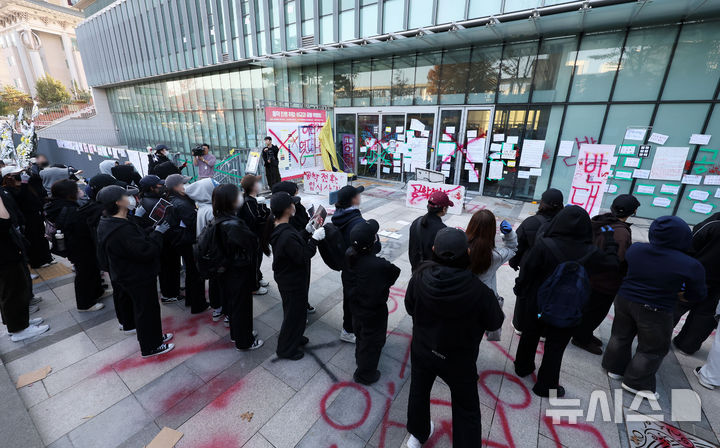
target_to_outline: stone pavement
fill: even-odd
[[[213,323],[208,313],[192,317],[182,303],[162,306],[164,329],[175,333],[176,349],[160,358],[141,360],[136,339],[118,331],[110,297],[103,299],[106,309],[94,314],[76,312],[71,274],[39,281],[35,292],[43,298],[40,313],[52,327],[50,332],[22,343],[12,343],[0,327],[0,395],[3,407],[0,417],[0,438],[3,447],[104,448],[145,446],[165,425],[185,433],[177,446],[197,448],[225,447],[400,448],[408,436],[404,427],[409,389],[409,350],[411,322],[403,307],[404,290],[411,274],[406,252],[409,223],[423,211],[404,207],[404,192],[395,184],[368,184],[362,208],[365,217],[379,220],[382,229],[400,233],[400,239],[383,238],[383,255],[403,269],[390,297],[388,338],[380,363],[382,379],[370,388],[353,383],[354,346],[338,340],[342,316],[340,275],[325,266],[318,255],[313,262],[310,300],[318,312],[309,316],[307,356],[298,362],[279,360],[274,355],[282,314],[279,292],[272,281],[269,294],[254,299],[255,327],[266,343],[259,351],[236,352],[222,323]],[[550,403],[531,394],[532,380],[515,377],[511,364],[518,339],[510,327],[515,272],[503,265],[498,276],[499,291],[505,298],[506,319],[501,342],[482,341],[478,365],[484,444],[490,447],[662,447],[717,446],[720,429],[720,394],[699,387],[691,370],[707,357],[710,341],[692,358],[673,351],[666,357],[659,375],[660,411],[650,409],[645,401],[639,409],[646,414],[660,414],[670,423],[670,388],[692,388],[702,397],[702,421],[691,423],[651,424],[602,422],[600,408],[593,423],[580,416],[576,424],[554,423],[545,413]],[[601,391],[609,400],[610,415],[627,412],[633,397],[620,391],[617,404],[612,400],[619,383],[609,380],[600,366],[600,358],[569,345],[560,378],[569,398],[578,398],[586,416],[591,390]],[[464,215],[447,217],[448,225],[464,227],[473,211],[486,207],[516,225],[536,209],[534,204],[476,196],[468,199]],[[432,413],[436,430],[427,447],[450,447],[451,415],[449,388],[438,379],[433,390]],[[48,365],[54,369],[46,379],[16,391],[13,384],[21,374]],[[633,228],[636,240],[647,239],[648,221],[638,220]],[[598,333],[607,342],[612,316],[608,317]],[[263,273],[272,279],[270,259],[263,261]],[[304,203],[321,203],[322,196],[304,196]]]

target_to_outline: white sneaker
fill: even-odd
[[[53,257],[52,261],[51,261],[40,266],[40,268],[46,268],[57,263],[57,259],[56,261]]]
[[[356,342],[356,336],[352,333],[347,332],[344,328],[341,331],[340,336],[340,340],[346,342],[355,344]]]
[[[98,311],[104,308],[106,306],[102,303],[99,302],[89,308],[84,310],[78,309],[78,312],[91,312]]]
[[[706,388],[712,390],[716,387],[705,380],[699,370],[703,367],[699,366],[694,369],[693,368],[693,372],[697,378],[700,385]]]
[[[29,304],[32,305],[36,305],[40,303],[43,299],[42,298],[37,296],[33,296],[30,301]]]
[[[38,305],[30,305],[29,308],[29,314],[33,314],[37,312],[40,309]]]
[[[132,335],[137,333],[137,331],[136,329],[133,329],[129,330],[123,330],[123,333],[126,335]]]
[[[35,279],[39,278],[39,275],[37,274],[32,273],[30,274],[31,280],[35,280]]]
[[[263,279],[259,281],[259,285],[262,287],[266,287],[269,286],[270,282],[267,280]]]
[[[172,333],[165,333],[167,334],[163,334],[163,343],[166,343],[171,340],[174,336],[174,334]]]
[[[268,293],[268,289],[264,287],[261,286],[259,289],[253,292],[254,295],[264,295]]]
[[[212,321],[215,322],[220,321],[218,320],[222,319],[223,314],[222,312],[222,308],[217,308],[219,309],[213,309],[212,317]]]
[[[608,377],[615,380],[621,380],[623,379],[623,375],[616,374],[609,371],[608,370],[607,375]]]
[[[41,334],[49,330],[49,325],[43,325],[39,326],[35,325],[31,325],[17,333],[14,333],[11,337],[12,342],[18,342]]]
[[[639,391],[631,387],[626,385],[625,383],[621,383],[621,387],[627,391],[643,398],[656,401],[659,400],[660,395],[656,392],[649,391],[647,390]]]
[[[44,320],[42,317],[38,317],[38,318],[29,319],[29,326],[36,326],[42,324]],[[14,333],[12,333],[8,332],[8,336],[12,336]]]
[[[422,448],[422,443],[413,435],[411,433],[406,445],[409,448]],[[430,433],[428,437],[428,441],[434,432],[434,424],[431,420],[430,424],[431,428],[430,429]]]

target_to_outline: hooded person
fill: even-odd
[[[250,230],[254,232],[259,241],[262,237],[266,222],[270,214],[269,210],[265,204],[265,198],[259,197],[261,177],[250,174],[243,176],[241,183],[244,202],[238,213],[239,217],[244,220]],[[262,263],[263,254],[259,244],[256,263],[256,284],[253,290],[255,295],[262,295],[267,294],[269,282],[264,279],[260,268]]]
[[[162,242],[162,234],[168,230],[169,224],[160,223],[149,235],[136,223],[127,219],[128,213],[129,195],[126,189],[116,184],[102,188],[95,199],[104,207],[103,215],[98,226],[98,259],[101,267],[108,270],[114,283],[122,287],[132,305],[134,325],[143,358],[155,356],[171,351],[175,344],[168,343],[173,337],[172,333],[163,334],[159,303],[157,299],[157,268],[159,264],[159,249]]]
[[[111,173],[115,178],[124,182],[130,185],[134,185],[139,186],[139,183],[142,177],[137,171],[132,163],[128,162],[122,164],[117,164],[111,168]]]
[[[301,201],[296,204],[296,212],[289,223],[297,230],[301,231],[306,228],[311,218],[308,214],[309,213]],[[272,186],[272,192],[273,194],[283,190],[292,196],[297,196],[298,192],[298,184],[291,181],[281,181]]]
[[[41,176],[43,186],[49,196],[52,185],[59,180],[63,180],[70,179],[71,177],[70,169],[66,167],[51,166],[42,170],[40,173],[40,178]]]
[[[112,170],[118,163],[118,161],[113,159],[109,159],[103,161],[99,163],[99,170],[100,174],[102,174],[113,175]]]
[[[356,187],[347,184],[337,192],[336,210],[331,219],[332,223],[339,229],[343,237],[345,248],[349,248],[351,243],[350,233],[355,226],[365,221],[360,211],[361,195],[364,190],[364,186]],[[355,338],[353,326],[352,313],[350,305],[351,301],[350,292],[353,288],[352,277],[347,273],[347,269],[343,269],[341,273],[341,278],[343,286],[343,328],[341,329],[340,338],[343,342],[355,343]],[[378,240],[378,253],[380,244]]]
[[[388,318],[387,302],[391,286],[395,283],[401,272],[400,268],[383,258],[376,255],[379,224],[371,219],[354,227],[351,232],[351,244],[346,254],[346,262],[350,275],[354,277],[355,288],[351,293],[352,300],[351,304],[356,341],[355,357],[357,366],[353,376],[355,382],[367,385],[377,382],[381,374],[377,368],[386,338]]]
[[[622,379],[622,387],[628,391],[649,399],[658,399],[655,375],[670,347],[674,323],[673,314],[678,301],[699,302],[706,298],[705,270],[700,261],[686,254],[692,243],[692,234],[687,222],[676,216],[665,216],[654,219],[649,230],[649,243],[635,243],[626,251],[627,274],[623,280],[614,303],[614,316],[610,339],[602,360],[602,365],[612,379]],[[632,355],[632,344],[637,335],[638,341],[636,352]]]
[[[525,298],[519,317],[523,330],[518,346],[515,361],[515,371],[518,376],[523,377],[535,372],[535,357],[541,334],[546,337],[544,352],[533,391],[537,396],[548,397],[551,389],[557,390],[557,397],[563,397],[565,390],[559,383],[559,377],[563,355],[575,328],[554,326],[541,318],[538,302],[538,292],[561,264],[568,262],[575,262],[581,265],[590,276],[597,272],[610,269],[618,269],[617,247],[610,227],[605,228],[604,251],[599,250],[593,243],[592,225],[589,216],[585,210],[578,206],[567,206],[558,213],[550,223],[542,238],[537,240],[523,262],[515,288],[517,295]],[[583,303],[575,303],[573,309],[566,309],[566,313],[581,314]]]
[[[704,342],[711,334],[717,325],[715,310],[720,299],[720,213],[716,213],[693,227],[692,254],[703,265],[706,273],[707,299],[700,302],[693,303],[680,301],[675,311],[675,321],[676,325],[684,314],[689,313],[680,331],[673,339],[674,347],[687,354],[693,354],[699,350]]]
[[[406,444],[410,448],[418,448],[429,439],[433,431],[430,415],[431,390],[438,376],[450,387],[452,399],[452,446],[461,448],[480,447],[482,437],[481,418],[477,383],[478,377],[476,364],[479,351],[479,346],[485,332],[499,329],[503,323],[504,317],[494,293],[468,269],[470,263],[468,242],[465,233],[456,228],[442,228],[437,234],[433,244],[432,260],[422,265],[413,275],[406,290],[405,307],[413,322],[411,349],[411,372],[407,427],[411,437]]]
[[[325,229],[322,227],[314,231],[312,235],[305,231],[299,233],[289,222],[295,211],[295,205],[300,199],[285,192],[279,192],[272,195],[270,204],[271,214],[267,222],[262,242],[264,252],[269,255],[269,246],[272,247],[273,260],[272,269],[281,296],[283,309],[283,320],[279,334],[276,353],[279,358],[298,360],[305,356],[301,348],[309,342],[304,335],[307,317],[306,307],[308,300],[310,269],[310,261],[316,252],[318,242],[325,238]]]
[[[619,265],[617,269],[597,272],[590,277],[591,293],[589,300],[583,310],[583,318],[572,339],[572,344],[592,353],[598,355],[602,354],[602,341],[593,335],[594,330],[598,328],[605,319],[611,307],[626,271],[625,253],[632,243],[631,223],[627,223],[627,219],[636,213],[640,203],[635,197],[629,194],[620,194],[613,200],[610,212],[598,215],[591,219],[593,234],[593,242],[601,251],[604,247],[605,238],[602,228],[609,225],[612,229],[615,242],[618,246],[618,254]]]
[[[448,208],[455,205],[444,191],[434,191],[428,199],[427,213],[424,215],[415,219],[410,227],[408,253],[412,271],[417,270],[421,263],[432,258],[432,246],[436,235],[439,230],[446,227],[441,218],[446,215]]]
[[[149,217],[157,204],[163,197],[163,192],[165,181],[154,175],[147,175],[142,178],[138,184],[139,190],[139,202],[136,211],[136,217],[138,217],[143,228],[150,228],[155,224],[154,220]]]

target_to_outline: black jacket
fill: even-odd
[[[619,265],[617,254],[617,245],[611,233],[606,233],[604,247],[602,251],[593,244],[591,221],[586,211],[577,206],[569,206],[560,211],[551,222],[542,238],[537,240],[523,262],[515,287],[516,295],[524,298],[521,308],[522,318],[527,319],[537,318],[537,292],[541,285],[554,271],[559,264],[568,261],[575,261],[588,256],[583,265],[591,278],[596,272],[608,270],[617,270]],[[562,259],[558,259],[548,245],[548,238],[553,241],[563,255]]]
[[[56,229],[61,230],[64,236],[67,254],[67,258],[74,263],[82,261],[94,261],[97,253],[97,250],[90,226],[88,224],[86,217],[78,212],[79,208],[78,202],[62,199],[55,199],[48,203],[46,207],[45,212],[47,219],[55,224]]]
[[[264,204],[260,204],[255,197],[248,195],[244,195],[244,201],[243,205],[238,212],[238,216],[242,219],[250,230],[258,237],[262,236],[266,221],[270,213],[268,209]]]
[[[290,224],[297,230],[301,232],[305,229],[310,220],[310,217],[306,209],[301,203],[295,204],[296,210],[295,215],[290,218]]]
[[[434,213],[427,213],[426,215],[419,217],[413,221],[410,228],[408,253],[412,271],[415,272],[422,262],[432,259],[432,249],[437,232],[446,226],[438,215]]]
[[[501,327],[504,317],[494,292],[479,280],[470,270],[443,266],[434,262],[428,262],[415,272],[408,285],[405,298],[405,308],[413,320],[413,331],[412,346],[413,352],[440,355],[450,362],[458,360],[477,360],[479,345],[486,331],[494,331]]]
[[[359,209],[355,208],[337,208],[331,219],[332,223],[342,232],[346,247],[350,247],[350,232],[355,225],[364,221],[364,220]]]
[[[508,262],[513,269],[517,270],[530,250],[534,246],[537,234],[542,226],[547,224],[556,216],[558,212],[538,211],[538,213],[527,218],[523,221],[516,231],[518,239],[518,246],[516,254]]]
[[[309,237],[307,232],[298,232],[288,223],[282,223],[274,228],[270,238],[273,254],[273,267],[274,277],[280,290],[293,291],[293,290],[306,291],[309,286],[311,258],[315,255],[317,248],[317,241]]]
[[[180,246],[192,244],[196,241],[197,213],[195,202],[186,195],[171,193],[168,199],[172,205],[167,222],[172,226],[166,235],[167,241],[171,241],[174,246]]]
[[[706,272],[706,284],[714,286],[720,285],[720,213],[715,213],[709,218],[694,226],[692,242],[693,254],[701,263],[704,267]]]
[[[599,249],[604,250],[605,235],[601,231],[602,227],[607,225],[613,228],[614,232],[613,235],[615,242],[618,246],[617,254],[619,262],[618,269],[604,270],[594,273],[590,278],[592,289],[613,296],[616,294],[627,271],[627,264],[625,260],[625,253],[632,243],[631,224],[622,221],[611,213],[606,213],[593,217],[591,220],[593,232],[593,242]]]
[[[79,220],[87,224],[91,237],[97,246],[97,229],[103,213],[103,205],[93,200],[92,200],[79,207],[77,211]]]
[[[223,217],[223,220],[219,226],[220,238],[215,240],[223,244],[223,252],[226,258],[225,267],[229,269],[236,268],[248,268],[248,272],[256,272],[256,256],[258,249],[258,238],[250,229],[243,220],[235,216]],[[254,288],[255,284],[247,286]]]
[[[141,217],[138,218],[138,222],[144,229],[148,229],[156,223],[149,217],[152,211],[162,196],[151,192],[147,192],[142,194],[142,196],[139,201],[139,206],[142,206],[146,213]]]
[[[395,282],[401,273],[401,269],[384,258],[371,254],[367,254],[358,257],[354,264],[347,260],[349,278],[352,292],[347,297],[351,297],[351,307],[353,316],[364,317],[371,317],[379,313],[387,313],[387,302],[389,295],[389,289]],[[351,254],[351,248],[347,254]]]
[[[102,217],[98,226],[98,257],[101,269],[109,271],[112,280],[129,287],[135,284],[150,282],[155,282],[160,266],[160,250],[162,242],[162,235],[158,232],[152,232],[148,235],[138,224],[127,219],[112,217]]]
[[[157,175],[154,169],[160,164],[171,160],[166,156],[161,154],[152,153],[154,154],[148,154],[148,174],[153,174]]]
[[[262,158],[265,166],[278,166],[279,162],[279,148],[275,145],[271,145],[268,149],[268,147],[263,148],[262,153]]]
[[[151,173],[156,175],[162,179],[166,179],[169,175],[176,174],[181,174],[182,170],[178,167],[171,161],[167,161],[163,162],[156,165]]]
[[[132,184],[138,185],[141,179],[141,175],[136,171],[133,165],[124,164],[112,167],[111,170],[112,175],[117,179],[126,183],[129,185]]]

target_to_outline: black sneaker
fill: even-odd
[[[596,336],[592,335],[590,338],[589,342],[592,344],[602,347],[603,345],[602,341],[598,338]]]
[[[586,343],[576,340],[574,337],[572,340],[572,344],[590,353],[597,355],[601,355],[603,352],[602,347],[594,344],[592,342]]]
[[[250,347],[242,349],[240,348],[236,348],[236,350],[241,351],[247,351],[254,350],[258,349],[263,346],[264,342],[262,339],[256,338],[255,339],[253,343]]]
[[[164,304],[168,304],[178,302],[180,299],[177,297],[161,297],[161,303]]]
[[[532,389],[536,396],[547,398],[550,396],[550,389],[546,390],[542,390],[536,386]],[[561,398],[565,396],[565,390],[563,386],[557,386],[557,398]]]
[[[279,358],[284,359],[296,361],[301,359],[304,357],[304,353],[303,351],[299,351],[294,354],[289,356],[282,357],[284,356],[278,356]]]
[[[308,303],[307,306],[307,312],[308,314],[312,314],[316,312],[316,309]]]
[[[142,354],[142,358],[147,358],[163,354],[169,352],[174,349],[175,345],[173,344],[161,344],[160,346],[150,352],[146,354]]]
[[[173,333],[166,333],[168,334],[163,334],[163,343],[166,343],[172,339],[174,335]]]
[[[302,336],[301,339],[300,345],[303,346],[307,345],[309,343],[309,339],[305,336]]]
[[[377,370],[368,378],[361,377],[355,373],[353,375],[353,380],[357,383],[365,385],[370,385],[376,382],[380,379],[381,375],[381,371]]]

